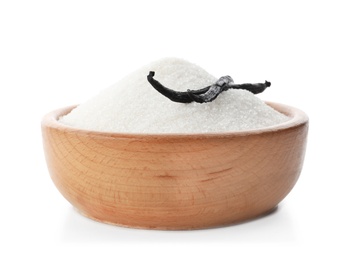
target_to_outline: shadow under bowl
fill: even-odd
[[[291,118],[284,123],[263,129],[223,133],[201,134],[134,134],[101,132],[76,129],[61,123],[57,120],[75,107],[69,107],[56,110],[46,115],[42,121],[42,132],[45,155],[51,178],[63,196],[84,215],[98,221],[123,226],[153,229],[179,230],[184,229],[198,229],[226,225],[254,218],[272,210],[293,188],[300,174],[304,160],[308,128],[308,117],[301,110],[285,105],[267,102],[271,107]]]

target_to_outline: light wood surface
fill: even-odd
[[[295,184],[300,174],[304,159],[308,127],[308,118],[302,111],[288,106],[272,103],[267,103],[277,110],[291,117],[289,121],[283,124],[260,130],[231,133],[183,135],[146,135],[107,133],[79,130],[61,124],[56,120],[74,107],[63,108],[50,113],[43,118],[42,129],[44,149],[50,176],[58,189],[66,199],[84,215],[99,221],[123,226],[153,229],[197,229],[230,224],[259,216],[272,210],[288,194]]]

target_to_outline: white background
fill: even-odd
[[[353,205],[352,135],[353,43],[352,37],[353,11],[349,1],[175,1],[63,1],[0,1],[0,82],[1,144],[0,219],[0,259],[26,259],[44,256],[48,259],[126,259],[130,258],[177,259],[191,257],[221,259],[227,257],[235,259],[297,259],[307,256],[352,259]],[[272,87],[258,97],[263,99],[293,105],[305,111],[310,117],[309,139],[304,167],[298,183],[273,214],[256,220],[228,227],[196,231],[151,231],[122,228],[94,222],[79,215],[55,188],[47,171],[42,149],[40,123],[42,116],[53,109],[82,102],[117,81],[128,73],[151,61],[168,56],[181,57],[197,64],[216,76],[231,75],[238,82],[253,82],[272,81]]]

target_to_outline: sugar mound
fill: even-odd
[[[229,90],[220,94],[213,102],[201,104],[197,103],[182,104],[173,102],[156,91],[148,82],[146,78],[150,71],[156,71],[155,78],[165,86],[174,90],[183,91],[190,89],[199,89],[214,83],[217,79],[198,66],[181,59],[166,58],[150,64],[136,71],[73,110],[68,114],[60,118],[60,122],[76,128],[108,132],[133,133],[196,133],[227,132],[263,128],[285,122],[288,118],[270,107],[257,97],[248,91],[244,90]]]

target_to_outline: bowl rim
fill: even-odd
[[[114,132],[108,132],[93,130],[82,129],[70,126],[59,122],[59,118],[67,114],[78,105],[74,105],[60,108],[47,113],[43,118],[41,124],[43,128],[49,127],[50,128],[54,128],[61,131],[79,134],[82,135],[98,136],[101,138],[127,138],[144,139],[153,138],[151,139],[159,138],[193,138],[191,139],[222,137],[228,137],[241,136],[256,135],[266,133],[271,133],[283,130],[294,128],[308,123],[309,119],[306,113],[295,107],[275,102],[265,101],[265,103],[277,111],[289,117],[290,119],[282,123],[267,127],[256,129],[244,130],[238,131],[198,133],[136,133]]]

